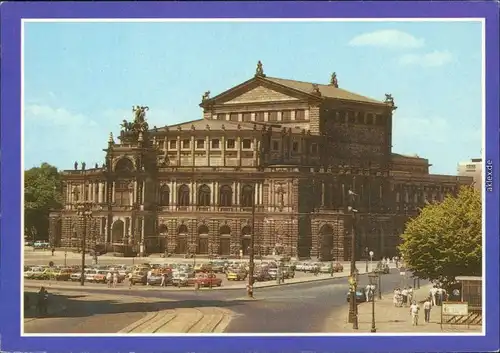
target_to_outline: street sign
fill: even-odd
[[[373,257],[374,253],[375,252],[371,251],[369,253],[370,257]]]
[[[468,303],[466,302],[442,302],[442,313],[443,315],[456,316],[464,316],[468,315]]]

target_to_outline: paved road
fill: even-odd
[[[345,278],[317,282],[305,283],[259,289],[255,291],[256,300],[246,300],[245,290],[205,290],[197,292],[193,291],[148,291],[121,289],[112,289],[113,294],[117,297],[138,296],[157,302],[156,307],[165,308],[174,305],[171,301],[176,301],[175,306],[187,307],[204,306],[224,307],[238,313],[225,331],[233,333],[274,333],[319,332],[323,330],[325,321],[335,307],[340,307],[346,304],[347,283]],[[131,322],[135,318],[140,318],[139,309],[130,305],[128,309],[133,311],[125,314],[116,311],[127,307],[113,306],[106,302],[102,303],[97,302],[84,308],[78,308],[76,318],[69,317],[59,319],[56,323],[47,325],[46,331],[35,330],[41,332],[68,332],[69,325],[78,325],[79,332],[116,332]],[[401,278],[396,270],[392,270],[391,274],[382,276],[382,286],[383,292],[392,292],[394,287],[401,284]],[[96,294],[110,294],[108,288],[96,289],[85,288],[85,292]],[[360,285],[365,286],[368,280],[366,275],[360,275]],[[83,290],[81,288],[75,288],[75,292]],[[84,322],[79,323],[83,316]],[[70,289],[64,291],[70,293]],[[70,332],[76,332],[72,328]],[[67,316],[71,315],[69,310]]]

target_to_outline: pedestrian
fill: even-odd
[[[408,291],[407,289],[408,293],[407,292],[408,296],[408,301],[409,303],[413,302],[413,298],[414,292],[412,286],[409,286]]]
[[[408,303],[408,291],[406,287],[405,286],[401,292],[403,305],[406,307]]]
[[[112,277],[113,277],[111,273],[112,272],[108,272],[106,276],[106,280],[108,288],[110,288],[112,285]]]
[[[41,286],[41,287],[37,295],[37,307],[38,313],[41,317],[42,316],[46,315],[48,310],[48,293],[44,286]]]
[[[166,273],[162,273],[161,276],[161,285],[159,286],[164,287],[166,286]]]
[[[113,287],[115,288],[117,286],[118,282],[118,272],[114,272],[113,275]]]
[[[371,301],[372,295],[373,295],[372,293],[372,289],[370,284],[368,284],[365,289],[366,293],[366,301]]]
[[[129,272],[127,275],[129,287],[130,290],[133,284],[132,277],[132,272]]]
[[[420,309],[415,300],[413,303],[410,307],[410,312],[412,319],[412,324],[413,326],[417,326],[418,324],[418,314]]]
[[[443,291],[440,285],[436,289],[436,293],[437,299],[436,301],[438,306],[441,306],[442,301],[443,297]]]
[[[436,306],[436,297],[437,289],[435,284],[431,289],[430,288],[429,294],[431,298],[432,304],[432,306]]]
[[[149,286],[150,279],[152,275],[152,271],[150,269],[147,273],[147,278],[146,285]]]
[[[424,318],[426,323],[429,323],[430,321],[430,313],[432,305],[431,301],[432,300],[428,297],[424,303],[423,305],[424,309]]]
[[[396,308],[398,305],[398,290],[399,289],[395,288],[393,294],[393,303]]]
[[[55,250],[54,246],[51,251],[53,253],[50,255],[54,256]]]

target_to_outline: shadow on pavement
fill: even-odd
[[[140,313],[171,309],[203,307],[214,307],[229,308],[244,304],[245,300],[208,300],[200,298],[200,300],[191,299],[187,300],[170,301],[144,302],[140,301],[134,302],[124,302],[118,298],[116,300],[110,299],[102,299],[94,295],[68,295],[56,293],[49,293],[49,313],[44,318],[88,317],[97,314],[135,313]],[[30,303],[34,304],[31,309],[24,311],[24,319],[37,318],[37,312],[34,306],[36,301],[36,293],[32,292],[26,292],[30,297]],[[51,312],[51,309],[55,307],[65,307],[66,309],[61,311]]]

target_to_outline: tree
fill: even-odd
[[[40,167],[35,167],[25,171],[24,176],[25,189],[24,190],[24,223],[25,231],[32,237],[34,229],[36,239],[48,239],[49,215],[51,209],[57,209],[61,207],[61,178],[57,168],[47,163],[42,163]]]
[[[403,241],[399,248],[404,257],[407,268],[420,278],[439,281],[447,286],[455,282],[455,277],[461,275],[481,276],[482,270],[482,205],[480,192],[471,186],[461,187],[457,196],[447,196],[443,202],[430,204],[423,209],[419,216],[407,222],[405,233],[401,236]]]

